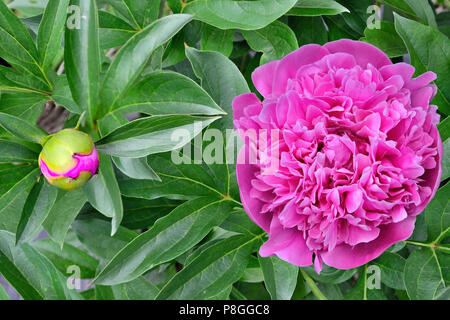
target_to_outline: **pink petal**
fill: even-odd
[[[329,52],[334,53],[343,52],[348,53],[354,56],[356,60],[357,64],[364,68],[366,68],[369,63],[378,68],[383,66],[392,64],[392,63],[385,53],[376,47],[370,44],[361,41],[357,41],[346,39],[342,39],[335,41],[326,43],[324,46]]]
[[[277,96],[283,94],[286,90],[287,85],[289,79],[294,79],[299,68],[304,65],[310,64],[319,60],[330,52],[320,45],[312,44],[302,46],[302,47],[284,57],[279,63],[276,69],[274,77],[273,86],[273,94]]]
[[[264,203],[258,199],[250,197],[250,192],[252,188],[251,182],[255,177],[255,173],[259,173],[260,169],[255,165],[245,163],[245,147],[242,147],[238,155],[237,161],[236,172],[237,179],[240,191],[241,201],[246,212],[253,221],[264,230],[268,233],[272,215],[270,214],[261,214],[262,207]]]
[[[323,252],[322,255],[323,261],[328,265],[340,269],[349,269],[358,267],[376,258],[392,245],[397,242],[405,240],[409,238],[413,232],[416,218],[414,217],[408,217],[408,218],[398,223],[393,223],[380,226],[380,232],[378,237],[374,240],[367,243],[363,243],[353,246],[343,243],[336,246],[331,252]]]
[[[252,79],[253,83],[258,91],[260,92],[263,97],[267,97],[272,94],[272,90],[273,80],[275,75],[275,71],[279,63],[279,60],[275,60],[256,68],[252,74]]]

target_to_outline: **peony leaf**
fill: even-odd
[[[92,279],[95,275],[96,270],[99,263],[97,259],[94,258],[84,251],[67,243],[65,243],[62,251],[58,244],[49,238],[44,238],[33,243],[33,247],[39,250],[39,252],[48,258],[61,273],[66,274],[69,267],[75,265],[80,268],[80,279]]]
[[[188,3],[182,11],[185,13],[195,14],[195,19],[214,26],[221,29],[232,29],[253,30],[262,28],[274,21],[291,9],[298,0],[246,0],[242,1],[230,0],[197,0]]]
[[[335,15],[346,12],[350,12],[349,10],[339,3],[335,1],[331,0],[298,0],[294,7],[287,13],[288,15],[307,16]]]
[[[380,280],[386,285],[391,288],[399,290],[405,290],[405,286],[403,281],[404,275],[404,269],[406,260],[403,257],[396,253],[386,251],[377,259],[373,261],[381,270]]]
[[[436,20],[434,14],[433,9],[427,1],[407,0],[380,0],[380,2],[390,6],[395,9],[406,15],[419,19],[423,23],[428,25],[434,28],[437,28]]]
[[[67,77],[74,101],[80,106],[88,111],[88,118],[93,125],[97,112],[98,95],[100,76],[100,54],[98,16],[97,11],[96,1],[88,0],[71,0],[70,4],[72,8],[78,8],[80,15],[85,18],[80,20],[79,26],[71,20],[70,15],[67,23],[64,37],[65,41],[64,60]],[[71,14],[76,18],[77,11],[76,10]]]
[[[112,218],[112,226],[111,235],[113,235],[117,232],[123,217],[123,207],[122,200],[118,184],[115,175],[114,169],[110,157],[101,153],[99,154],[100,162],[98,173],[85,185],[84,190],[85,194],[90,204],[101,213],[107,217]]]
[[[20,144],[10,141],[0,140],[0,148],[1,152],[0,157],[0,163],[22,163],[20,162],[27,163],[36,163],[38,158],[38,154],[37,154]]]
[[[352,288],[350,292],[345,295],[344,300],[387,300],[386,296],[383,293],[380,289],[376,287],[374,283],[369,283],[370,280],[369,277],[373,277],[375,276],[374,280],[377,281],[381,280],[376,278],[376,274],[369,274],[367,265],[363,266],[359,276],[357,284]]]
[[[20,219],[20,215],[24,206],[29,193],[35,184],[39,176],[39,170],[33,166],[29,166],[22,168],[8,165],[0,168],[8,170],[20,170],[20,175],[16,176],[15,174],[11,175],[7,174],[2,176],[2,184],[4,183],[8,185],[8,189],[0,196],[0,230],[6,230],[15,233]]]
[[[192,19],[191,15],[178,14],[164,17],[154,22],[133,36],[119,51],[115,57],[113,62],[108,69],[104,77],[100,91],[100,96],[102,103],[102,108],[100,115],[104,115],[113,109],[117,101],[139,76],[153,52],[160,46],[169,40],[179,31]]]
[[[153,115],[174,114],[207,115],[220,115],[225,113],[204,90],[196,83],[187,77],[177,73],[165,71],[156,71],[147,75],[129,90],[124,98],[119,100],[111,111],[111,112],[125,114],[136,112]],[[115,116],[111,113],[107,116]]]
[[[37,237],[42,230],[42,225],[48,215],[56,200],[57,194],[57,189],[49,184],[45,179],[41,179],[41,181],[34,186],[26,200],[16,232],[16,243],[32,242]]]
[[[13,286],[19,289],[24,298],[29,299],[70,300],[78,300],[82,299],[75,289],[69,289],[67,285],[67,281],[63,274],[59,272],[49,260],[29,244],[25,243],[19,246],[14,246],[14,234],[4,231],[0,231],[0,260],[6,264],[0,263],[0,268],[1,272]],[[7,266],[15,267],[11,270],[2,270]]]
[[[333,268],[323,264],[323,268],[319,275],[316,271],[313,266],[303,267],[302,270],[309,275],[313,279],[322,283],[337,284],[344,282],[351,278],[357,271],[357,268],[346,270],[342,270]]]
[[[227,57],[229,57],[232,52],[233,48],[233,41],[235,33],[235,30],[222,30],[209,25],[205,25],[203,29],[201,40],[201,51],[216,51],[221,53]]]
[[[442,165],[443,169],[442,172],[442,176],[441,181],[443,181],[449,178],[450,176],[450,139],[448,139],[444,142],[443,143],[443,154]]]
[[[143,180],[154,180],[161,181],[161,180],[151,167],[148,164],[147,157],[137,158],[127,158],[111,157],[116,167],[123,173],[129,177],[134,179]]]
[[[114,156],[120,157],[137,158],[146,156],[152,154],[170,151],[181,147],[180,143],[185,144],[196,136],[201,133],[202,129],[219,118],[217,117],[199,117],[183,115],[169,115],[165,116],[155,116],[139,119],[131,122],[120,127],[96,143],[97,149],[101,152]],[[177,133],[184,135],[182,137],[177,135]]]
[[[425,217],[427,229],[428,240],[432,241],[436,243],[444,238],[450,229],[450,182],[439,189],[434,197],[422,213]]]
[[[437,74],[437,78],[435,82],[438,88],[438,92],[432,102],[439,107],[439,111],[445,114],[450,114],[450,79],[448,76],[448,67],[450,64],[450,40],[443,34],[437,30],[414,21],[395,15],[395,28],[406,45],[411,58],[411,63],[416,69],[416,76],[428,71],[432,71]]]
[[[99,18],[99,23],[100,45],[101,49],[107,49],[124,45],[137,31],[130,25],[126,22],[120,18],[108,12],[99,10],[98,12]]]
[[[42,143],[47,135],[44,130],[21,119],[15,116],[1,112],[0,113],[0,126],[1,126],[14,135],[20,138],[40,144]]]
[[[411,300],[422,300],[437,299],[446,289],[444,288],[450,285],[450,272],[449,268],[450,262],[450,255],[436,251],[432,248],[422,248],[412,252],[406,261],[404,276],[404,281],[407,293]]]
[[[60,189],[58,192],[57,200],[47,216],[43,224],[45,229],[53,240],[62,248],[65,238],[70,226],[80,211],[87,201],[86,197],[82,189],[67,191]]]
[[[275,256],[264,258],[258,255],[258,257],[264,277],[265,286],[271,296],[272,300],[290,300],[296,287],[299,270],[299,267],[284,261]]]
[[[242,31],[242,33],[251,48],[256,51],[263,52],[261,59],[260,64],[265,64],[273,60],[277,60],[282,59],[285,55],[299,48],[296,37],[293,31],[285,24],[276,20],[273,23],[261,29],[250,31]]]
[[[385,21],[380,21],[380,29],[375,28],[373,29],[366,28],[364,32],[365,36],[363,40],[371,44],[376,46],[384,52],[391,58],[400,57],[408,53],[406,48],[402,40],[396,31],[393,23]]]
[[[175,199],[189,200],[198,196],[216,196],[223,197],[226,195],[218,188],[214,179],[203,167],[193,164],[175,164],[171,159],[168,153],[163,155],[154,155],[149,158],[149,163],[159,177],[161,178],[162,182],[151,180],[141,180],[131,179],[123,175],[117,176],[122,194],[129,197],[141,198],[150,200],[165,197]]]
[[[91,253],[105,261],[110,259],[119,251],[136,237],[138,233],[121,226],[120,226],[115,234],[111,237],[111,222],[94,218],[82,219],[74,221],[72,227],[80,241]]]
[[[201,240],[215,226],[219,225],[230,213],[232,205],[229,201],[214,197],[202,197],[187,202],[179,206],[166,216],[160,219],[147,231],[138,236],[120,251],[106,266],[97,276],[95,280],[97,284],[113,285],[133,280],[154,267],[171,260],[185,252],[191,248]]]
[[[261,235],[257,236],[247,236],[237,235],[223,240],[211,246],[205,250],[166,284],[156,298],[157,300],[188,299],[197,300],[206,299],[210,299],[241,278],[249,261],[250,255],[254,248],[259,242]]]
[[[52,65],[57,54],[60,48],[67,15],[67,11],[70,0],[49,0],[42,18],[37,35],[37,45],[41,64],[44,71],[46,71]]]
[[[158,18],[160,4],[161,4],[160,0],[148,0],[144,1],[124,0],[106,0],[118,13],[126,18],[136,29],[141,29],[152,22]]]

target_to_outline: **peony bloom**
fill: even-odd
[[[253,93],[240,95],[233,100],[234,125],[246,142],[238,155],[237,176],[243,206],[251,219],[268,233],[269,239],[260,248],[260,256],[275,256],[298,266],[314,265],[319,273],[323,263],[341,270],[358,267],[379,256],[390,246],[411,236],[417,216],[432,199],[440,183],[441,174],[442,142],[436,126],[439,121],[436,105],[429,105],[437,90],[430,82],[437,77],[430,71],[413,79],[414,67],[405,63],[393,64],[383,52],[368,43],[349,40],[338,40],[322,46],[313,44],[304,46],[278,61],[273,61],[257,68],[252,75],[254,85],[264,98],[263,102]],[[256,161],[250,162],[247,150],[257,150]],[[271,135],[263,141],[262,132],[277,132],[278,139]],[[246,132],[257,131],[256,138]]]
[[[41,153],[39,157],[39,165],[42,172],[50,184],[63,189],[72,190],[82,187],[97,171],[99,163],[99,159],[97,151],[92,140],[88,134],[74,129],[65,129],[55,134],[48,137],[44,145]]]

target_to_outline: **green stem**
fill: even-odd
[[[232,298],[235,300],[248,300],[238,289],[233,286],[232,287],[232,288],[230,296]]]
[[[320,290],[317,286],[314,280],[301,268],[300,267],[300,271],[303,277],[311,289],[312,293],[320,300],[328,300],[325,296]]]
[[[433,249],[435,249],[443,251],[448,251],[448,248],[444,247],[441,246],[433,242],[434,243],[426,243],[411,241],[405,241],[406,244],[414,245],[416,246],[427,247]]]
[[[86,111],[82,111],[84,112],[81,114],[79,119],[78,120],[76,127],[74,129],[78,130],[86,114]]]

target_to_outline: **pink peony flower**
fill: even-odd
[[[257,68],[252,75],[254,85],[264,98],[262,103],[254,93],[240,95],[233,100],[235,127],[246,141],[238,156],[237,177],[243,206],[251,219],[269,234],[269,239],[260,247],[260,255],[264,257],[274,255],[297,266],[313,265],[319,273],[323,263],[341,270],[358,267],[379,256],[390,246],[411,236],[417,216],[432,199],[440,183],[441,174],[442,142],[436,126],[439,121],[436,106],[429,104],[436,93],[436,86],[429,83],[437,78],[431,71],[412,79],[415,69],[407,63],[393,64],[383,52],[368,43],[349,40],[338,40],[322,46],[313,44],[304,46],[278,61],[273,61]],[[257,149],[257,157],[253,164],[246,156],[246,149]],[[278,139],[271,135],[262,143],[263,130],[277,131]],[[245,133],[249,131],[257,131],[256,139]],[[276,170],[268,170],[276,160]]]
[[[57,187],[68,190],[72,190],[80,188],[86,184],[92,176],[96,174],[99,164],[99,157],[93,141],[88,134],[74,129],[65,129],[53,135],[49,136],[44,145],[41,153],[39,157],[39,165],[42,173],[49,182],[51,184]]]

